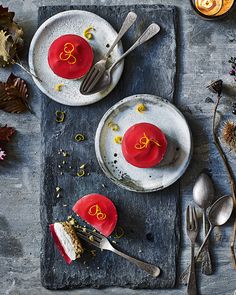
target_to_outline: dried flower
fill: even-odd
[[[211,92],[216,93],[219,95],[221,95],[223,86],[223,82],[220,78],[220,80],[212,81],[207,87]]]
[[[227,121],[226,121],[224,126],[222,130],[222,138],[225,143],[229,146],[229,148],[235,152],[236,152],[236,122],[229,120]]]
[[[5,150],[4,152],[0,147],[0,160],[4,160],[4,159],[6,156]]]

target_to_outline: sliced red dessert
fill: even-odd
[[[69,222],[57,222],[53,224],[50,224],[50,230],[55,243],[60,253],[68,264],[69,264],[74,260],[80,257],[83,252],[83,249],[79,239],[76,234],[75,230]]]
[[[91,47],[87,41],[81,37],[73,34],[68,34],[59,37],[52,43],[49,49],[48,54],[48,62],[50,67],[55,74],[63,78],[70,79],[78,79],[84,76],[88,72],[92,65],[93,61],[93,51]]]
[[[112,201],[103,195],[94,193],[95,194],[90,194],[85,196],[78,200],[72,209],[75,213],[105,236],[109,236],[113,231],[116,225],[118,217],[116,209]]]
[[[161,130],[161,129],[154,125],[149,123],[140,123],[132,126],[126,131],[123,137],[122,142],[122,152],[127,162],[134,166],[141,168],[148,168],[153,167],[159,164],[164,157],[167,149],[167,141],[165,135]]]

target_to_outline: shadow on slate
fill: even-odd
[[[138,93],[146,93],[155,94],[173,101],[176,66],[176,8],[171,6],[152,5],[130,6],[73,6],[43,7],[39,8],[39,25],[54,14],[71,9],[80,9],[94,12],[110,22],[115,29],[119,29],[128,11],[133,10],[138,14],[137,22],[123,39],[123,45],[126,50],[151,22],[157,22],[161,27],[161,33],[126,58],[124,71],[121,80],[111,94],[101,101],[93,105],[82,107],[70,107],[61,105],[51,100],[42,94],[42,131],[43,161],[41,187],[41,222],[43,230],[41,265],[41,278],[43,286],[49,289],[78,288],[85,287],[101,288],[111,286],[116,286],[132,288],[169,288],[174,287],[176,278],[176,263],[179,247],[179,218],[178,214],[179,200],[179,182],[162,191],[146,194],[130,192],[120,188],[107,179],[99,167],[95,156],[94,143],[94,138],[97,126],[104,113],[114,104],[123,98]],[[155,279],[122,258],[110,252],[97,250],[97,256],[92,258],[89,252],[90,247],[85,244],[87,251],[80,260],[67,265],[56,248],[49,232],[49,223],[66,220],[68,215],[72,214],[71,208],[78,198],[93,192],[97,192],[109,196],[114,202],[118,210],[119,218],[118,224],[125,229],[125,237],[119,240],[116,246],[121,250],[131,255],[159,266],[162,271],[161,276]],[[64,160],[57,152],[60,148],[69,152],[70,156],[66,160],[71,163],[74,169],[67,169],[62,176],[57,166]],[[82,163],[89,163],[90,176],[80,178],[75,176],[76,171]],[[66,119],[64,124],[57,124],[55,120],[55,113],[58,109],[66,112]],[[81,143],[76,143],[73,138],[76,133],[82,133],[87,136],[87,140]],[[56,198],[54,188],[59,185],[63,189],[62,198]]]

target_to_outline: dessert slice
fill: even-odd
[[[123,137],[122,144],[122,152],[127,162],[134,166],[141,168],[148,168],[156,166],[161,162],[165,155],[167,148],[167,141],[165,135],[161,130],[161,129],[154,125],[149,123],[139,123],[130,127],[125,133]]]
[[[93,193],[85,196],[78,200],[72,209],[75,213],[105,236],[109,236],[113,231],[116,225],[118,217],[116,208],[111,200],[104,196],[100,194]]]
[[[48,54],[48,63],[53,72],[58,76],[68,79],[78,79],[84,76],[88,72],[92,65],[93,61],[93,52],[92,48],[86,40],[79,36],[72,34],[68,34],[59,37],[52,43],[49,49]]]
[[[57,222],[53,224],[50,224],[50,230],[52,234],[54,240],[61,254],[68,264],[69,264],[74,260],[80,257],[83,252],[83,249],[80,241],[76,234],[76,233],[72,225],[68,222]]]

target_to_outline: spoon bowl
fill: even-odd
[[[226,223],[230,217],[232,213],[234,204],[233,202],[233,198],[230,196],[226,195],[218,199],[212,206],[209,211],[208,216],[209,222],[210,222],[212,226],[220,226]]]
[[[210,177],[204,172],[202,172],[198,177],[193,188],[193,199],[194,201],[200,208],[205,209],[206,209],[211,205],[214,198],[214,189],[212,181]]]

